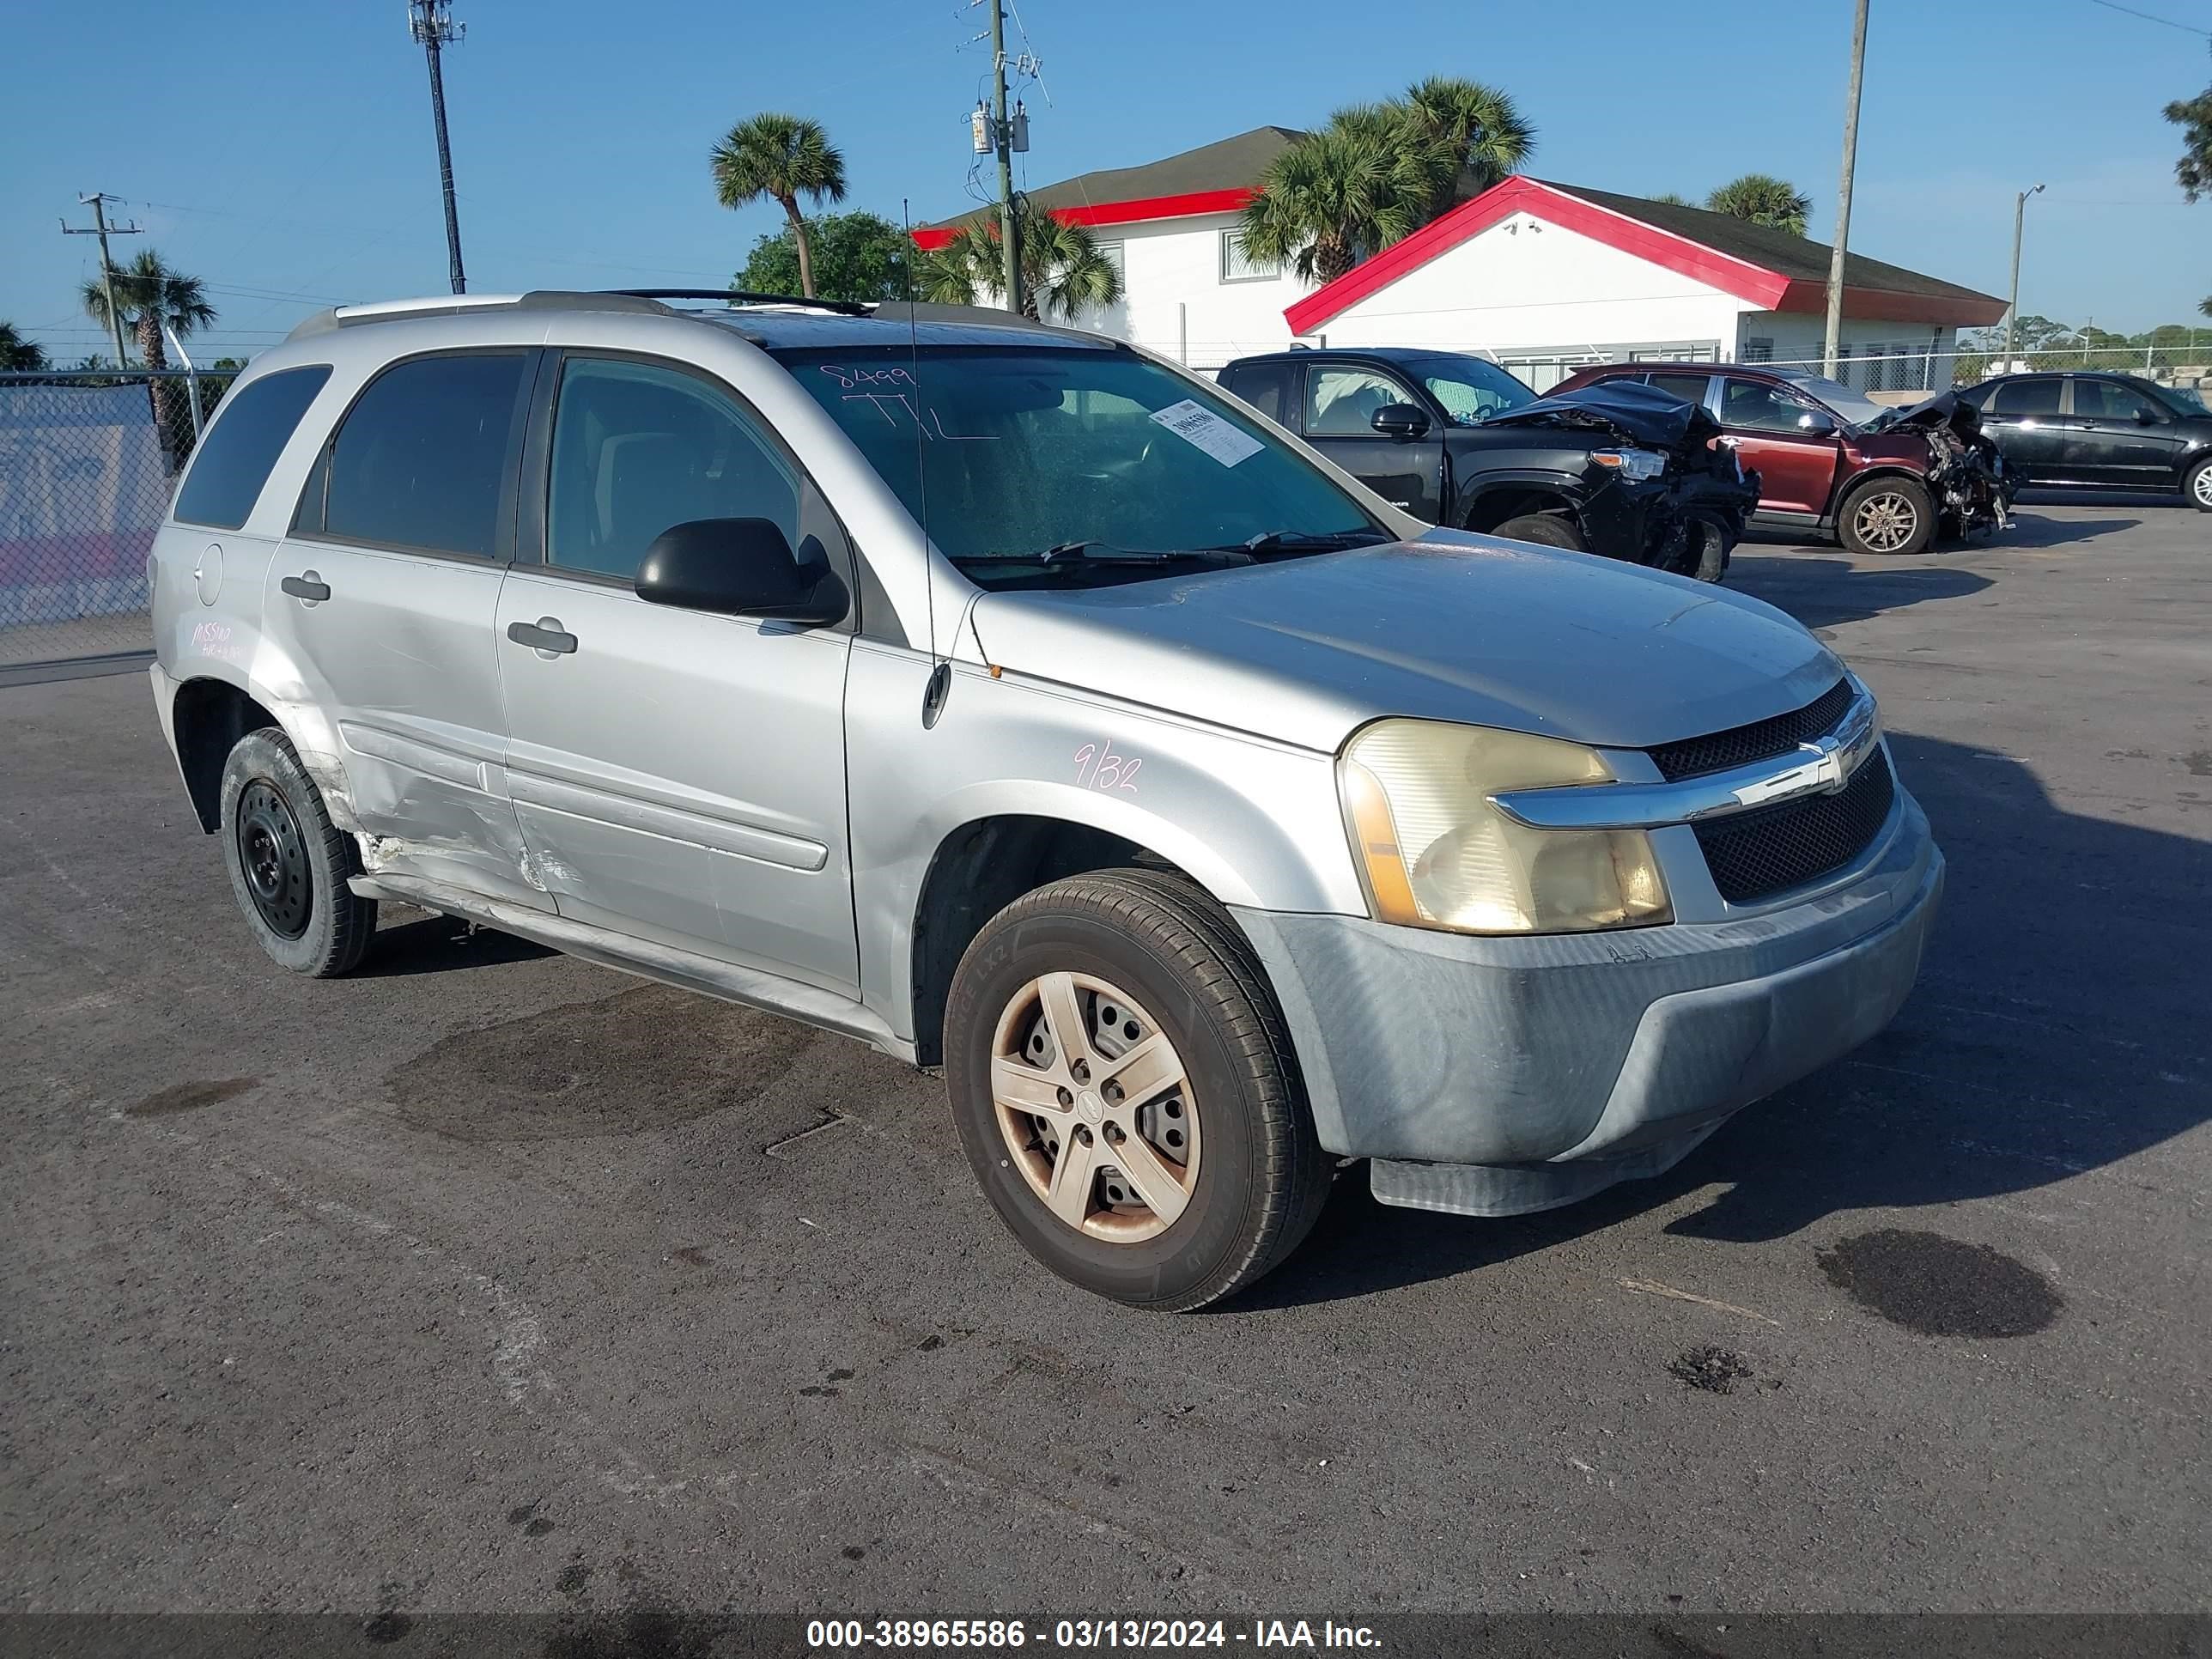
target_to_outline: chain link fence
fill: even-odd
[[[186,370],[0,373],[0,671],[150,652],[147,557],[179,473],[232,376]]]

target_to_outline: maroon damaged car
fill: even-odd
[[[1856,554],[1909,555],[1924,552],[1940,535],[1963,535],[2006,526],[2014,486],[1972,406],[1948,393],[1911,410],[1881,407],[1847,386],[1799,368],[1758,365],[1638,362],[1585,368],[1555,389],[1558,392],[1610,380],[1635,380],[1705,407],[1724,428],[1719,442],[1735,447],[1745,471],[1760,475],[1761,497],[1753,524],[1831,536]]]

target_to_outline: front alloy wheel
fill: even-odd
[[[1155,1237],[1181,1218],[1197,1182],[1201,1144],[1198,1111],[1185,1067],[1167,1033],[1134,997],[1097,975],[1060,971],[1029,981],[1007,1004],[997,1022],[991,1065],[992,1092],[1000,1129],[1017,1170],[1059,1221],[1095,1238],[1128,1244]]]
[[[1844,501],[1839,517],[1840,538],[1848,550],[1859,555],[1892,556],[1915,555],[1925,550],[1933,539],[1936,525],[1934,502],[1924,485],[1911,478],[1883,478],[1860,487]]]

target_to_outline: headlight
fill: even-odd
[[[1645,833],[1640,830],[1544,830],[1517,823],[1498,809],[1488,797],[1506,791],[1612,781],[1614,775],[1595,750],[1562,740],[1464,725],[1413,720],[1384,720],[1362,729],[1347,744],[1339,762],[1339,789],[1375,919],[1407,925],[1482,934],[1571,932],[1665,923],[1673,919],[1666,887]]]
[[[1595,451],[1589,458],[1594,462],[1616,471],[1627,479],[1638,482],[1659,477],[1665,470],[1668,457],[1660,453],[1639,448]]]

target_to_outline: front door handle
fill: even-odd
[[[2088,431],[2096,431],[2103,429],[2099,422],[2089,421],[2077,421],[2077,426],[2078,429]]]
[[[545,617],[534,624],[520,621],[510,623],[507,629],[507,636],[512,641],[528,647],[547,655],[574,653],[579,644],[574,635],[563,630],[558,618]]]
[[[331,591],[328,584],[320,580],[317,571],[310,569],[301,575],[283,577],[280,583],[281,591],[286,595],[310,602],[327,601],[331,597]]]

